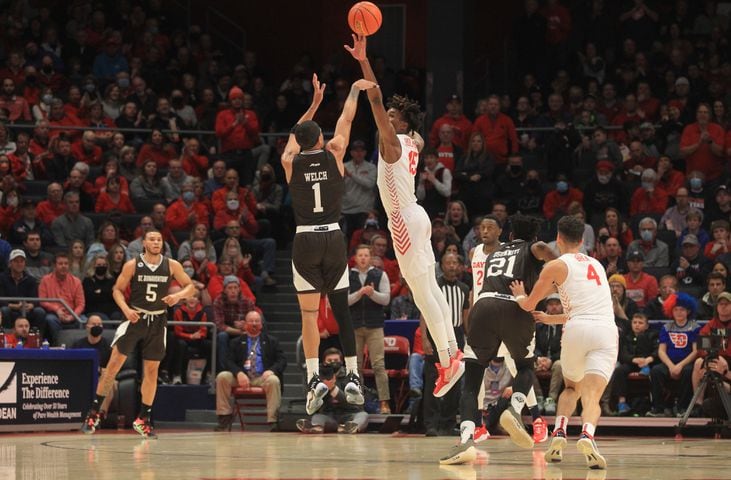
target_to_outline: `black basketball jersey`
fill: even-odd
[[[150,311],[166,310],[167,306],[161,299],[167,295],[172,278],[169,260],[167,257],[162,256],[162,262],[153,270],[143,259],[143,253],[136,258],[135,271],[130,284],[131,292],[129,302],[130,306]]]
[[[323,150],[318,150],[313,152],[301,153],[294,158],[292,166],[292,173],[289,185],[296,225],[324,225],[339,222],[341,215],[341,208],[344,191],[344,180],[338,169],[335,158],[330,152]]]
[[[488,255],[485,261],[485,271],[482,292],[493,292],[512,296],[510,285],[515,279],[523,281],[526,292],[530,293],[539,276],[544,262],[535,258],[531,251],[531,243],[520,240],[515,240],[500,246],[498,250]]]

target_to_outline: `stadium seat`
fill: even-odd
[[[243,409],[248,408],[266,409],[266,395],[263,387],[253,387],[232,387],[232,395],[234,399],[234,415],[239,421],[242,432],[245,428],[244,414]],[[247,422],[251,425],[269,425],[266,421],[262,422]]]

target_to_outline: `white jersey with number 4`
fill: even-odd
[[[557,287],[561,300],[564,312],[568,317],[568,323],[579,320],[604,323],[614,326],[614,314],[611,293],[605,270],[598,260],[580,253],[563,254],[558,260],[566,264],[568,271],[565,281]]]
[[[415,194],[415,185],[414,178],[416,174],[419,157],[418,144],[408,135],[400,134],[397,136],[401,145],[401,156],[396,163],[389,163],[385,161],[379,152],[377,183],[384,208],[389,218],[396,212],[403,210],[417,202]]]

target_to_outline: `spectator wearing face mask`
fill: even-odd
[[[706,199],[708,192],[705,187],[705,181],[706,177],[702,171],[693,171],[688,174],[689,198],[689,203],[692,208],[695,208],[705,213],[706,204],[709,203]]]
[[[71,347],[73,349],[91,349],[96,350],[99,362],[99,376],[103,373],[111,356],[112,347],[107,339],[103,337],[103,329],[102,318],[98,315],[90,315],[85,326],[87,335],[75,342]],[[115,380],[114,387],[106,397],[100,408],[100,413],[103,419],[105,416],[111,401],[117,393],[117,383]]]
[[[570,204],[574,202],[582,203],[583,199],[583,194],[579,189],[571,187],[565,174],[558,174],[555,189],[547,193],[543,206],[543,213],[547,219],[552,220],[558,216],[567,212]]]
[[[645,217],[639,222],[640,238],[632,241],[629,246],[627,251],[641,251],[644,256],[644,266],[651,267],[665,267],[669,266],[669,246],[664,242],[657,239],[657,223],[652,217]]]
[[[110,274],[108,270],[108,262],[105,254],[96,254],[89,263],[82,284],[84,292],[85,304],[85,314],[89,316],[97,315],[106,320],[113,319],[122,319],[122,314],[112,296],[112,291],[115,281]]]
[[[614,174],[615,168],[614,164],[607,160],[602,160],[596,163],[596,173],[583,190],[584,192],[584,198],[583,205],[591,224],[599,224],[603,219],[605,210],[610,207],[615,208],[620,211],[626,211],[627,204],[625,191],[621,183]]]
[[[664,213],[667,208],[668,202],[668,195],[662,188],[656,185],[657,179],[657,175],[654,170],[649,168],[644,170],[641,176],[642,185],[635,190],[631,198],[630,205],[630,216],[642,214],[655,214],[660,215]]]
[[[192,180],[182,184],[180,197],[167,208],[166,213],[166,223],[173,231],[185,231],[191,229],[197,225],[202,224],[208,226],[210,214],[208,208],[203,202],[197,201]]]

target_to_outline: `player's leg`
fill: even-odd
[[[354,329],[347,300],[348,294],[348,289],[340,289],[329,294],[328,297],[334,315],[339,327],[339,337],[343,352],[346,370],[349,377],[349,380],[345,387],[346,401],[353,404],[362,405],[364,402],[364,397],[362,391],[362,383],[359,375],[357,361],[357,354]],[[345,274],[347,279],[347,269]]]
[[[319,372],[319,359],[318,355],[319,343],[319,331],[317,325],[317,320],[319,309],[320,293],[300,293],[297,295],[301,311],[302,321],[302,334],[308,382],[308,388],[306,409],[308,414],[311,415],[319,409],[323,403],[322,399],[328,390],[327,386],[320,381]]]
[[[540,443],[546,440],[548,435],[546,422],[541,415],[541,413],[535,393],[535,387],[532,385],[526,397],[526,405],[532,417],[533,435],[534,442]],[[505,358],[505,364],[514,379],[517,374],[517,368],[513,359],[504,343],[501,343],[497,356]],[[535,342],[535,335],[532,340]]]
[[[485,367],[478,361],[469,359],[465,361],[465,371],[462,395],[460,401],[460,412],[463,419],[460,425],[460,440],[458,444],[454,446],[446,456],[440,459],[440,464],[445,465],[461,464],[474,461],[476,457],[476,451],[474,445],[474,438],[476,427],[474,420],[478,414],[478,394],[484,377]]]
[[[450,357],[454,358],[459,355],[459,348],[454,329],[451,323],[451,314],[449,306],[443,292],[439,287],[435,275],[435,280],[429,283],[432,293],[440,308],[441,312],[440,318],[444,324],[447,336],[447,341]]]

